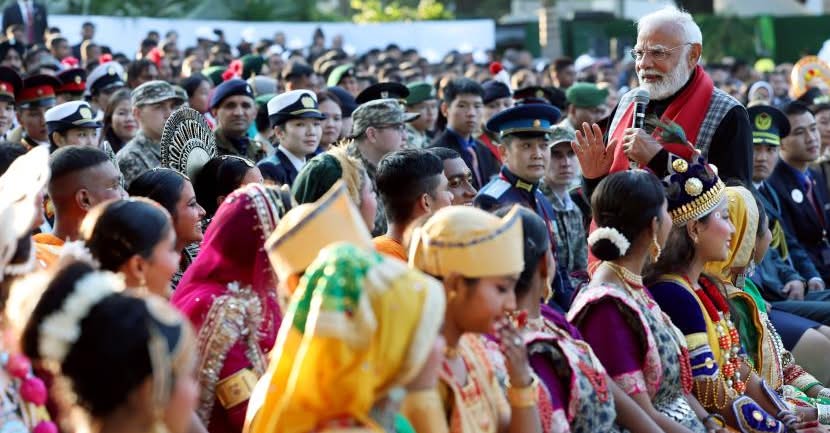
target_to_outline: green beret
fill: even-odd
[[[417,82],[406,85],[411,93],[409,95],[406,99],[406,105],[410,106],[424,102],[428,100],[432,100],[437,99],[434,88],[430,83],[424,82]]]
[[[264,57],[257,55],[249,54],[244,56],[240,59],[243,65],[242,78],[247,79],[260,73],[264,64]]]
[[[292,194],[295,198],[298,204],[310,203],[316,201],[326,193],[343,175],[342,168],[338,160],[333,156],[327,153],[323,153],[316,156],[307,163],[298,174],[292,186]]]
[[[567,101],[573,106],[581,108],[590,108],[597,107],[605,103],[609,93],[606,88],[598,88],[595,84],[583,82],[577,82],[567,89],[566,94]]]
[[[265,106],[272,98],[276,96],[276,94],[274,93],[270,93],[268,94],[264,94],[259,96],[255,98],[255,102],[257,106],[258,107]]]
[[[223,75],[227,68],[223,66],[210,66],[210,67],[203,69],[201,73],[209,78],[212,82],[215,87],[223,82],[222,74]]]
[[[327,86],[337,86],[343,78],[355,75],[355,70],[353,64],[344,64],[334,68],[329,75],[327,82]]]

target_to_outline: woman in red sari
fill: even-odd
[[[281,319],[276,294],[276,281],[264,248],[265,240],[287,210],[290,199],[286,200],[278,189],[257,184],[250,184],[232,193],[219,208],[207,232],[198,258],[187,270],[171,301],[180,310],[190,319],[198,333],[200,398],[198,414],[211,433],[241,432],[251,390],[267,366],[265,356],[273,346]]]

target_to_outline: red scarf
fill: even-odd
[[[697,64],[692,81],[668,106],[661,118],[662,123],[674,122],[682,127],[689,142],[695,144],[699,131],[707,112],[713,93],[714,85],[711,79],[701,66]],[[626,109],[610,136],[610,140],[616,138],[618,143],[622,143],[623,132],[632,125],[634,105],[633,100]],[[629,161],[624,152],[623,146],[619,145],[615,150],[614,160],[610,169],[611,173],[628,169]],[[692,158],[691,150],[685,145],[673,144],[663,144],[664,149],[671,153],[687,159]],[[655,130],[653,136],[659,141],[659,130]]]

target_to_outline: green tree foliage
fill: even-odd
[[[201,4],[202,0],[142,0],[138,1],[122,0],[68,0],[65,4],[65,10],[60,12],[72,14],[123,16],[172,17],[179,17],[186,16]]]
[[[400,21],[431,20],[437,20],[452,19],[453,15],[444,5],[436,0],[420,0],[415,5],[394,1],[388,2],[381,0],[351,0],[351,8],[355,11],[352,17],[354,22],[361,23]]]

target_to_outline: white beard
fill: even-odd
[[[651,100],[663,100],[673,95],[685,85],[691,76],[692,68],[687,62],[681,61],[676,68],[667,74],[663,74],[655,70],[641,70],[638,75],[640,86],[649,91]],[[657,75],[661,78],[659,82],[644,82],[643,75]]]

